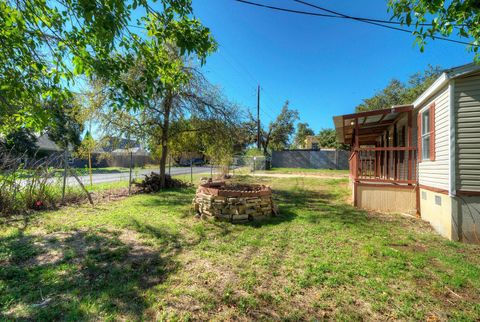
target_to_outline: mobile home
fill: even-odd
[[[354,206],[374,210],[415,214],[430,223],[438,233],[452,240],[474,243],[480,243],[480,65],[469,64],[444,71],[436,81],[410,105],[395,106],[385,109],[344,115],[333,117],[339,142],[351,145],[350,166],[350,179]]]

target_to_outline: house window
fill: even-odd
[[[422,113],[422,117],[421,118],[422,122],[421,127],[422,131],[421,138],[422,150],[421,148],[422,154],[422,160],[426,160],[430,159],[430,141],[431,137],[430,126],[430,111],[428,108],[426,111]]]

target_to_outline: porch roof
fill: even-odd
[[[387,130],[389,126],[393,124],[400,114],[413,110],[413,105],[398,105],[390,108],[356,113],[337,116],[333,117],[338,142],[346,144],[351,144],[353,139],[353,135],[355,127],[355,123],[358,122],[360,144],[368,145],[369,144],[374,144],[377,137]]]

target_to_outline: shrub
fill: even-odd
[[[149,175],[145,175],[145,178],[140,182],[134,184],[143,192],[148,193],[157,192],[161,190],[161,178],[159,174],[153,172]],[[177,179],[172,178],[168,173],[165,177],[165,184],[166,188],[177,188],[188,187],[189,184]]]
[[[27,164],[22,157],[15,156],[3,150],[0,153],[0,215],[5,216],[19,214],[31,210],[37,210],[54,209],[60,204],[62,197],[62,192],[61,185],[59,181],[58,173],[51,165],[60,164],[55,156],[38,160],[31,161]],[[66,186],[65,199],[66,202],[76,202],[86,199],[85,193],[76,188]]]

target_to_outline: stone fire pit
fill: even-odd
[[[197,190],[195,198],[193,200],[193,206],[196,214],[203,217],[207,216],[211,216],[216,218],[233,222],[240,222],[250,220],[259,220],[277,213],[277,211],[272,199],[272,192],[270,187],[264,185],[242,184],[227,184],[224,182],[208,182],[200,185]]]

